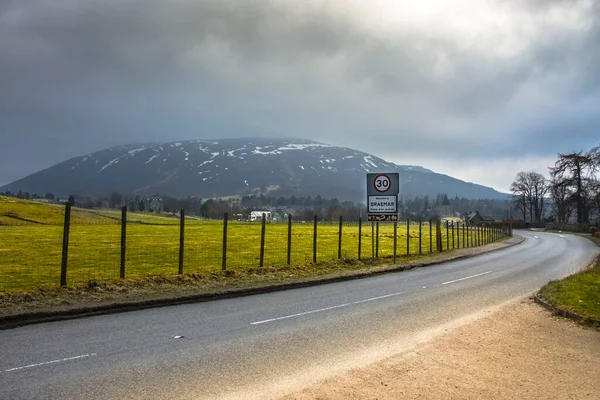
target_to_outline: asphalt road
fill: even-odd
[[[598,253],[598,248],[587,240],[574,236],[546,233],[518,232],[526,238],[522,244],[500,251],[435,266],[363,279],[226,300],[161,308],[28,326],[0,332],[0,399],[141,399],[268,398],[353,367],[362,366],[400,351],[490,311],[506,302],[531,293],[550,280],[563,277],[588,265]]]

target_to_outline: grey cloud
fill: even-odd
[[[600,124],[592,107],[600,104],[599,70],[600,66],[600,7],[595,3],[588,29],[551,29],[527,40],[526,49],[513,57],[499,57],[489,48],[461,43],[458,39],[437,34],[400,26],[385,32],[373,30],[358,16],[336,2],[230,1],[94,1],[82,2],[33,0],[4,2],[0,14],[0,139],[13,150],[34,146],[38,138],[44,149],[53,147],[48,137],[68,138],[69,149],[61,148],[46,157],[41,149],[34,165],[21,167],[29,173],[46,164],[120,142],[181,139],[200,137],[265,135],[300,136],[347,145],[385,155],[377,143],[389,143],[401,152],[427,151],[430,156],[444,157],[447,153],[468,155],[475,140],[479,155],[524,153],[524,146],[538,153],[554,153],[575,139],[582,147],[595,140]],[[507,5],[516,14],[529,16],[534,24],[554,7],[576,7],[576,2],[534,0]],[[1,158],[9,159],[6,150],[0,149]]]

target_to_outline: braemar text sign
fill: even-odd
[[[393,196],[368,196],[368,213],[397,213],[397,196]]]

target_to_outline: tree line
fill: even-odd
[[[582,227],[593,222],[598,223],[600,216],[600,182],[597,175],[600,170],[600,145],[588,151],[582,151],[567,153],[559,153],[555,165],[549,168],[550,180],[536,172],[519,172],[511,185],[512,203],[519,216],[525,222],[541,222],[548,221],[557,222],[562,226],[575,222]]]

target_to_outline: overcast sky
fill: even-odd
[[[227,0],[51,0],[0,0],[0,186],[63,160],[114,145],[134,142],[257,136],[305,138],[355,148],[400,164],[416,164],[459,178],[507,191],[518,170],[534,170],[545,174],[559,152],[588,149],[600,144],[600,2],[560,0],[487,1],[483,0]]]

